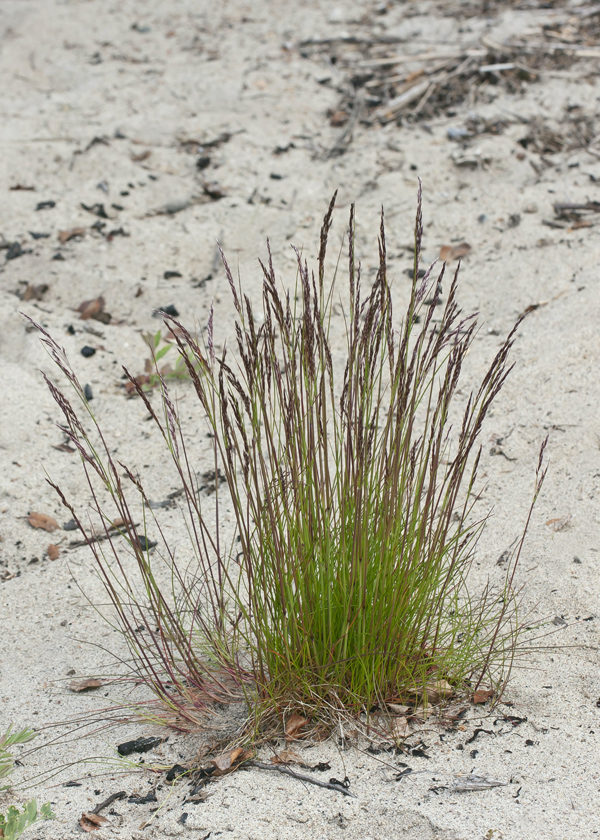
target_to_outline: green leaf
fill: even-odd
[[[53,819],[55,816],[49,803],[44,804],[41,809],[39,816],[38,815],[37,803],[34,798],[24,805],[22,813],[17,808],[11,805],[8,809],[6,815],[0,814],[0,829],[5,840],[17,840],[24,831],[40,820]]]
[[[171,349],[171,346],[167,344],[167,345],[162,348],[155,353],[155,358],[157,362]]]

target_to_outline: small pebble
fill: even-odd
[[[538,205],[534,203],[530,203],[523,208],[525,213],[534,213],[538,212]]]
[[[96,353],[96,349],[87,345],[81,348],[81,355],[87,358],[92,356]]]
[[[85,398],[88,402],[92,400],[93,398],[93,392],[91,386],[87,383],[84,387],[84,394]]]

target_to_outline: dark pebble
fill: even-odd
[[[37,211],[54,208],[56,206],[56,202],[54,201],[42,201],[37,204],[35,210]]]
[[[207,155],[203,155],[198,158],[196,165],[199,170],[204,170],[209,166],[211,162],[211,158]]]
[[[52,260],[57,261],[64,261],[65,259],[61,252],[57,252],[52,258]]]
[[[168,270],[164,272],[163,277],[166,280],[174,278],[179,278],[183,276],[180,272],[172,270]]]
[[[88,402],[92,400],[93,398],[93,392],[91,386],[87,383],[84,387],[84,394],[85,398]]]
[[[63,524],[62,528],[66,531],[72,531],[77,530],[78,527],[76,521],[72,519],[67,522]]]
[[[34,232],[30,231],[30,236],[35,240],[43,239],[51,237],[49,233]]]
[[[144,535],[140,535],[136,534],[137,541],[140,548],[144,551],[148,551],[157,545],[157,542],[155,541],[148,540]]]
[[[179,312],[174,305],[167,305],[169,306],[159,308],[159,313],[163,313],[172,317],[179,317]]]
[[[27,252],[21,247],[20,242],[13,242],[9,247],[6,253],[6,261],[10,260],[15,259],[21,256]]]
[[[87,358],[92,356],[96,353],[96,349],[92,347],[85,345],[81,350],[81,355]]]

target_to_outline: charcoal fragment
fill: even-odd
[[[121,756],[126,756],[135,753],[145,753],[155,748],[161,744],[163,739],[156,737],[144,737],[129,741],[128,741],[118,745],[117,750]],[[156,801],[155,799],[147,801]]]

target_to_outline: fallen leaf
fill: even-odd
[[[434,683],[425,686],[424,694],[428,702],[432,704],[437,704],[442,700],[454,694],[455,690],[446,680],[439,680]]]
[[[472,250],[471,246],[466,242],[462,242],[455,246],[447,245],[441,247],[440,252],[440,259],[443,261],[449,262],[465,256]]]
[[[431,706],[423,707],[425,706],[421,705],[416,707],[412,713],[411,712],[411,717],[415,717],[420,719],[425,720],[434,713],[434,712]]]
[[[396,739],[400,739],[405,738],[410,734],[410,730],[408,720],[406,717],[397,717],[399,718],[394,718],[392,726],[392,737]]]
[[[482,704],[486,702],[491,699],[494,695],[494,689],[479,689],[473,693],[473,704]]]
[[[91,318],[95,318],[104,310],[105,300],[101,294],[95,299],[85,301],[81,303],[77,310],[80,314],[80,319],[87,320]]]
[[[556,532],[568,530],[571,528],[571,517],[564,517],[558,518],[550,519],[545,522],[545,525],[550,527],[554,531]]]
[[[279,753],[272,756],[270,760],[272,764],[285,764],[294,763],[303,764],[302,758],[295,752],[290,750],[284,750]]]
[[[69,685],[70,689],[75,692],[80,692],[97,688],[101,687],[104,684],[102,680],[94,678],[88,678],[81,681],[73,680]]]
[[[400,705],[391,703],[387,703],[387,707],[390,712],[395,715],[404,716],[410,711],[411,707],[410,706]]]
[[[27,286],[22,295],[22,301],[34,300],[41,301],[50,287],[46,284],[43,283],[38,285],[27,284]]]
[[[28,521],[31,526],[35,528],[40,528],[50,532],[56,531],[60,527],[56,520],[46,514],[35,512],[31,512],[28,517]]]
[[[89,832],[99,829],[104,823],[108,822],[107,818],[99,814],[95,814],[90,812],[83,812],[80,821],[81,826],[84,831]]]
[[[340,127],[345,125],[348,121],[349,117],[349,112],[342,110],[337,110],[331,114],[329,120],[331,127]]]
[[[57,449],[57,450],[69,453],[73,453],[77,451],[74,447],[72,447],[67,444],[63,443],[64,444],[54,445],[53,444],[53,448]]]
[[[219,200],[227,195],[227,190],[220,185],[214,181],[202,181],[203,192],[213,200]]]
[[[443,717],[444,721],[453,722],[459,719],[463,713],[467,711],[467,707],[463,705],[459,705],[444,709]]]
[[[60,555],[60,550],[57,544],[49,544],[47,549],[47,553],[50,560],[54,561],[58,559]]]
[[[285,725],[285,735],[287,740],[296,740],[299,736],[300,730],[304,728],[309,721],[297,713],[293,713]]]
[[[236,765],[252,757],[253,753],[240,747],[238,747],[211,760],[212,765],[216,766],[216,771],[212,774],[216,776],[222,775],[234,769]]]
[[[59,231],[58,236],[60,243],[64,244],[74,238],[82,236],[86,233],[86,229],[79,227],[68,230]]]

